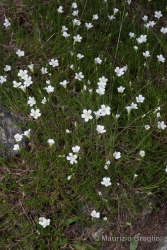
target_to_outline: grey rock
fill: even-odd
[[[157,250],[167,250],[167,236],[162,236],[160,237],[159,246]]]
[[[9,160],[11,156],[14,156],[19,154],[19,152],[14,150],[13,149],[14,145],[18,143],[17,142],[15,140],[14,135],[18,133],[21,134],[25,133],[24,132],[23,129],[25,129],[18,126],[18,123],[23,122],[23,119],[12,113],[8,111],[4,108],[1,105],[0,107],[0,157],[1,157],[6,160]],[[25,140],[24,136],[23,139],[19,142],[18,142],[19,145],[21,149],[26,147]]]
[[[95,242],[96,241],[101,240],[102,236],[106,230],[106,229],[103,225],[99,225],[97,226],[93,228],[92,228],[91,232],[91,236]]]
[[[143,204],[140,210],[141,217],[135,220],[130,224],[132,224],[132,228],[135,233],[137,233],[141,231],[144,227],[146,223],[149,218],[150,215],[152,214],[154,205],[155,205],[155,201],[153,197],[150,195],[145,196],[145,194],[143,197],[143,194],[138,193],[135,195],[138,195],[139,199],[139,200],[143,200]]]

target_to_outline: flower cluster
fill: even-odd
[[[116,67],[114,71],[115,71],[116,75],[119,77],[123,75],[124,75],[125,71],[127,70],[127,66],[125,66],[121,68],[120,67]]]
[[[15,151],[19,151],[20,150],[19,141],[20,143],[23,138],[23,136],[25,136],[29,138],[30,138],[30,133],[31,129],[30,129],[26,131],[22,134],[17,133],[17,134],[14,135],[14,138],[17,143],[18,144],[14,144],[13,150]]]
[[[105,94],[105,90],[106,84],[108,80],[108,79],[103,76],[99,78],[99,82],[97,83],[98,87],[96,90],[96,92],[100,95],[104,95]]]
[[[77,154],[78,154],[80,150],[80,146],[75,145],[77,146],[73,147],[72,148],[73,153],[69,153],[69,156],[66,157],[67,160],[70,161],[70,165],[71,164],[77,163],[77,160],[76,160],[78,156]],[[74,153],[76,154],[73,154]]]

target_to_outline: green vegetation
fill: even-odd
[[[72,249],[82,249],[84,239],[73,239],[64,231],[68,226],[77,221],[80,225],[88,227],[97,224],[104,225],[110,230],[110,222],[117,220],[119,214],[124,211],[128,211],[128,219],[122,221],[122,228],[140,216],[143,207],[150,206],[149,197],[158,203],[167,196],[166,184],[167,146],[166,118],[167,96],[166,63],[163,62],[167,54],[166,34],[159,30],[165,26],[166,12],[163,1],[134,1],[130,4],[125,1],[107,1],[99,0],[95,1],[77,0],[78,17],[74,15],[71,1],[22,0],[24,1],[2,1],[0,13],[1,17],[0,34],[0,101],[8,109],[24,117],[23,125],[27,130],[31,129],[30,139],[26,137],[27,147],[19,150],[19,155],[7,162],[0,158],[1,168],[1,201],[0,230],[1,236],[0,249],[60,249],[68,243]],[[23,89],[14,86],[13,81],[21,82],[21,86],[28,85],[26,77],[31,76],[31,84]],[[50,220],[50,224],[44,228],[39,223],[40,216]],[[86,122],[82,115],[84,110],[91,110],[90,119]],[[135,40],[142,35],[146,35],[146,41],[139,42]],[[143,25],[154,20],[155,26],[147,28]],[[93,218],[91,214],[93,210],[100,214],[100,218]],[[63,36],[62,26],[67,27],[68,37]],[[155,17],[155,11],[161,11],[163,16],[159,18]],[[82,37],[81,42],[77,42],[74,38],[77,34]],[[69,153],[73,153],[72,165],[67,157]],[[25,53],[21,58],[16,53],[19,49]],[[80,146],[78,154],[71,150],[76,146]],[[25,79],[21,75],[21,70],[27,70]],[[6,16],[11,25],[3,25]],[[60,83],[65,80],[68,82],[65,89]],[[49,146],[48,139],[54,139],[54,144]],[[78,25],[73,23],[74,18],[82,23]],[[48,93],[48,85],[54,88],[52,92]],[[34,118],[37,108],[41,115]],[[58,12],[59,5],[63,7],[63,13]],[[97,131],[97,125],[105,126],[101,130]],[[148,22],[142,19],[144,15],[148,15]],[[86,27],[86,22],[92,24],[92,28]],[[119,10],[112,18],[115,7]],[[78,54],[85,55],[82,59],[77,58]],[[104,106],[109,108],[106,112],[101,110]],[[100,118],[93,114],[99,110]],[[150,57],[143,55],[148,50]],[[11,66],[11,70],[7,71],[6,65]],[[105,177],[110,179],[107,187],[106,181]],[[87,245],[84,249],[94,249]],[[134,37],[130,37],[130,32],[134,33]],[[78,73],[84,77],[78,79]],[[162,55],[158,61],[157,55]],[[33,63],[33,68],[27,67]],[[117,66],[119,73],[115,72]],[[29,105],[34,101],[34,106]],[[97,243],[93,246],[97,249]],[[107,220],[102,219],[107,216]]]

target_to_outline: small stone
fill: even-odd
[[[1,106],[0,107],[0,157],[1,157],[6,160],[10,160],[8,159],[12,156],[18,155],[20,153],[17,151],[13,150],[14,146],[16,143],[14,136],[15,135],[18,133],[21,134],[23,134],[23,128],[19,127],[16,123],[23,122],[23,119],[17,116],[11,112],[7,111],[6,109]],[[26,147],[24,136],[23,139],[18,143],[20,148],[20,149]]]

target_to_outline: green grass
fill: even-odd
[[[158,203],[167,197],[166,186],[167,176],[165,169],[167,164],[166,141],[167,130],[161,130],[157,128],[158,121],[166,121],[167,94],[166,63],[157,63],[157,55],[162,54],[165,58],[167,53],[166,36],[160,32],[161,27],[165,27],[166,10],[163,3],[156,1],[125,4],[126,1],[95,1],[77,1],[79,13],[79,18],[72,16],[71,2],[63,3],[56,1],[24,1],[18,5],[11,1],[2,2],[0,34],[0,75],[7,75],[7,82],[0,85],[0,102],[4,104],[7,109],[20,114],[25,118],[24,127],[31,130],[30,140],[27,139],[27,149],[20,149],[20,155],[6,162],[1,158],[1,211],[0,224],[1,236],[0,249],[56,249],[68,243],[73,249],[82,249],[83,240],[72,240],[64,231],[67,227],[76,221],[83,226],[90,227],[97,224],[103,224],[110,230],[110,222],[116,219],[119,212],[129,211],[128,220],[122,221],[122,228],[135,219],[141,216],[142,208],[146,206],[146,200],[151,196]],[[13,81],[23,81],[16,75],[20,69],[28,69],[28,74],[32,76],[33,84],[28,87],[25,92],[18,88],[13,88]],[[84,109],[97,111],[103,103],[111,108],[111,114],[96,119],[94,113],[92,120],[85,122],[81,116]],[[76,144],[81,147],[77,160],[78,164],[71,164],[66,158]],[[125,107],[136,101],[135,97],[141,94],[146,98],[142,104],[138,103],[138,109],[128,113]],[[96,93],[98,79],[103,76],[108,79],[104,96]],[[143,15],[148,15],[150,21],[155,20],[156,25],[148,30],[144,26]],[[51,219],[50,227],[43,228],[38,223],[41,216]],[[128,66],[124,76],[118,77],[114,71],[116,67],[121,67]],[[29,114],[32,108],[40,110],[41,116],[36,120]],[[112,185],[108,187],[101,185],[102,177],[110,177]],[[136,40],[142,34],[147,34],[147,42],[138,45]],[[48,64],[51,58],[59,59],[59,66],[54,68]],[[70,37],[66,38],[62,36],[61,30],[63,25],[67,26]],[[54,88],[54,92],[49,94],[45,90],[47,79]],[[103,125],[107,132],[99,136],[96,130],[97,125]],[[113,8],[118,8],[119,12],[115,16],[115,20],[110,21],[107,16],[113,14]],[[7,29],[3,26],[4,13],[12,25]],[[26,102],[30,96],[35,98],[36,104],[31,108]],[[92,210],[100,211],[100,219],[92,219],[91,214]],[[82,35],[82,43],[74,43],[73,36],[77,34]],[[163,17],[158,20],[154,16],[154,11],[162,10]],[[79,81],[74,78],[77,72],[82,72],[84,76],[83,80]],[[25,56],[20,58],[15,54],[18,49],[25,51]],[[81,26],[73,26],[72,22],[74,18],[81,20]],[[146,60],[141,53],[150,50],[151,57]],[[117,160],[112,156],[115,151],[121,152],[121,158]],[[101,65],[95,65],[94,60],[97,56],[103,60]],[[88,31],[85,26],[85,22],[91,22],[94,26]],[[69,81],[66,89],[58,83],[64,80]],[[41,67],[46,67],[51,75],[41,73]],[[123,94],[117,92],[118,86],[124,86],[125,90]],[[50,149],[47,139],[54,139],[55,143]],[[34,63],[34,72],[30,71],[27,67],[30,63]],[[5,65],[11,65],[11,72],[4,72]],[[56,9],[62,4],[64,12],[60,14]],[[92,21],[93,14],[98,14],[100,19]],[[79,53],[83,54],[84,58],[80,60],[75,56]],[[139,154],[139,150],[144,150],[146,154],[143,158]],[[135,38],[130,39],[129,32],[135,32]],[[104,167],[107,160],[111,162],[107,170]],[[143,127],[148,124],[152,127],[148,131]],[[47,100],[46,104],[40,103],[45,96]],[[156,109],[161,106],[159,119]],[[86,213],[82,212],[84,206],[88,209]],[[133,50],[135,45],[139,46],[137,51]],[[115,114],[120,114],[119,119],[115,118]],[[84,249],[92,249],[88,244]],[[103,217],[107,217],[108,221],[103,221]],[[74,71],[69,67],[74,64]],[[66,133],[66,129],[70,129],[70,133]],[[103,192],[101,197],[97,192]],[[142,198],[137,192],[142,193]],[[71,175],[71,180],[67,179]]]

